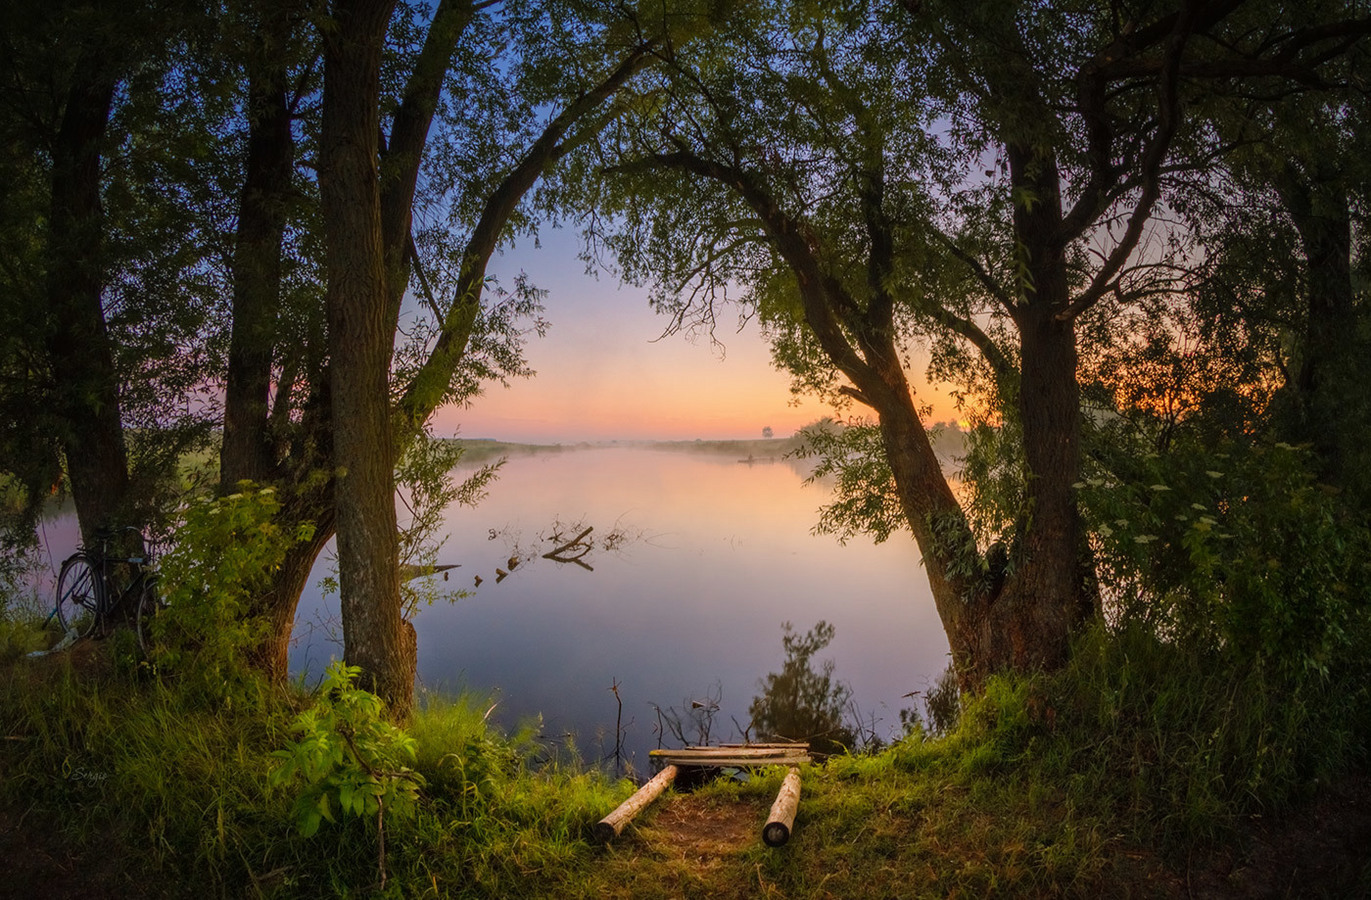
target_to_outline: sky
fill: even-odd
[[[534,284],[548,291],[544,316],[551,324],[545,337],[529,336],[525,356],[537,374],[533,378],[512,380],[508,388],[493,383],[466,408],[446,407],[436,413],[433,422],[436,435],[542,443],[623,440],[759,439],[765,426],[781,438],[833,411],[812,397],[797,398],[790,392],[788,375],[773,368],[768,347],[754,323],[735,334],[736,313],[722,314],[716,337],[724,347],[713,346],[704,335],[693,340],[682,334],[661,337],[668,320],[650,310],[645,290],[620,285],[613,275],[591,276],[577,255],[580,240],[574,231],[545,231],[538,249],[529,240],[491,261],[490,271],[508,285],[522,269]],[[935,420],[952,417],[950,402],[935,402]]]

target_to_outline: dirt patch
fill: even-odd
[[[56,900],[100,900],[104,898],[126,898],[132,895],[126,890],[115,886],[122,880],[119,860],[104,853],[88,854],[74,848],[57,838],[50,822],[40,821],[40,817],[21,815],[13,810],[0,809],[0,866],[4,873],[0,880],[0,898]]]
[[[710,866],[725,858],[734,857],[751,845],[759,842],[767,810],[757,801],[681,795],[670,798],[654,818],[650,828],[654,843],[681,858],[700,865]]]

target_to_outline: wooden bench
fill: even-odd
[[[629,798],[595,826],[594,831],[599,841],[608,842],[620,834],[626,825],[673,783],[682,768],[717,769],[727,767],[755,767],[775,765],[785,765],[790,767],[763,829],[763,840],[770,847],[780,847],[788,841],[797,811],[800,792],[800,764],[810,761],[807,743],[767,743],[763,744],[727,744],[716,746],[696,746],[670,750],[661,749],[650,751],[650,758],[663,764],[663,769]]]

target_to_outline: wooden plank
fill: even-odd
[[[675,765],[667,765],[661,772],[643,786],[607,816],[594,826],[594,834],[601,842],[608,842],[621,833],[626,824],[655,799],[674,781],[678,771]]]
[[[653,757],[673,766],[687,766],[705,768],[732,767],[757,767],[775,765],[797,766],[811,761],[807,755],[803,756],[792,755],[773,757],[691,756],[679,756],[666,755]]]
[[[801,782],[799,768],[792,767],[786,777],[776,799],[771,808],[768,819],[763,830],[763,840],[769,847],[779,847],[788,842],[796,815],[800,793]]]
[[[808,755],[806,750],[789,747],[759,748],[755,747],[689,747],[678,749],[661,749],[649,751],[653,758],[666,757],[676,757],[705,759],[724,756],[736,758],[756,758],[761,759]]]

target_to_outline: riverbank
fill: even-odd
[[[387,825],[387,894],[395,896],[530,897],[1360,896],[1371,887],[1371,789],[1354,767],[1308,779],[1267,764],[1262,785],[1252,779],[1254,760],[1222,757],[1237,736],[1213,730],[1253,703],[1250,685],[1199,682],[1161,647],[1148,659],[1136,645],[1126,682],[1110,676],[1118,641],[1083,645],[1073,671],[1055,677],[996,682],[965,709],[957,728],[938,738],[918,730],[876,755],[841,757],[807,769],[794,838],[779,851],[764,847],[759,830],[781,778],[777,770],[667,796],[607,848],[592,841],[591,826],[632,790],[540,745],[533,734],[502,736],[489,727],[481,702],[429,697],[409,729],[417,745],[414,767],[426,780],[414,817]],[[290,722],[311,699],[297,691],[265,697],[257,706],[215,706],[141,670],[123,635],[56,658],[7,660],[0,676],[0,855],[7,861],[0,897],[367,896],[379,889],[376,823],[340,816],[307,839],[294,827],[294,791],[269,783],[275,751],[291,741]]]

